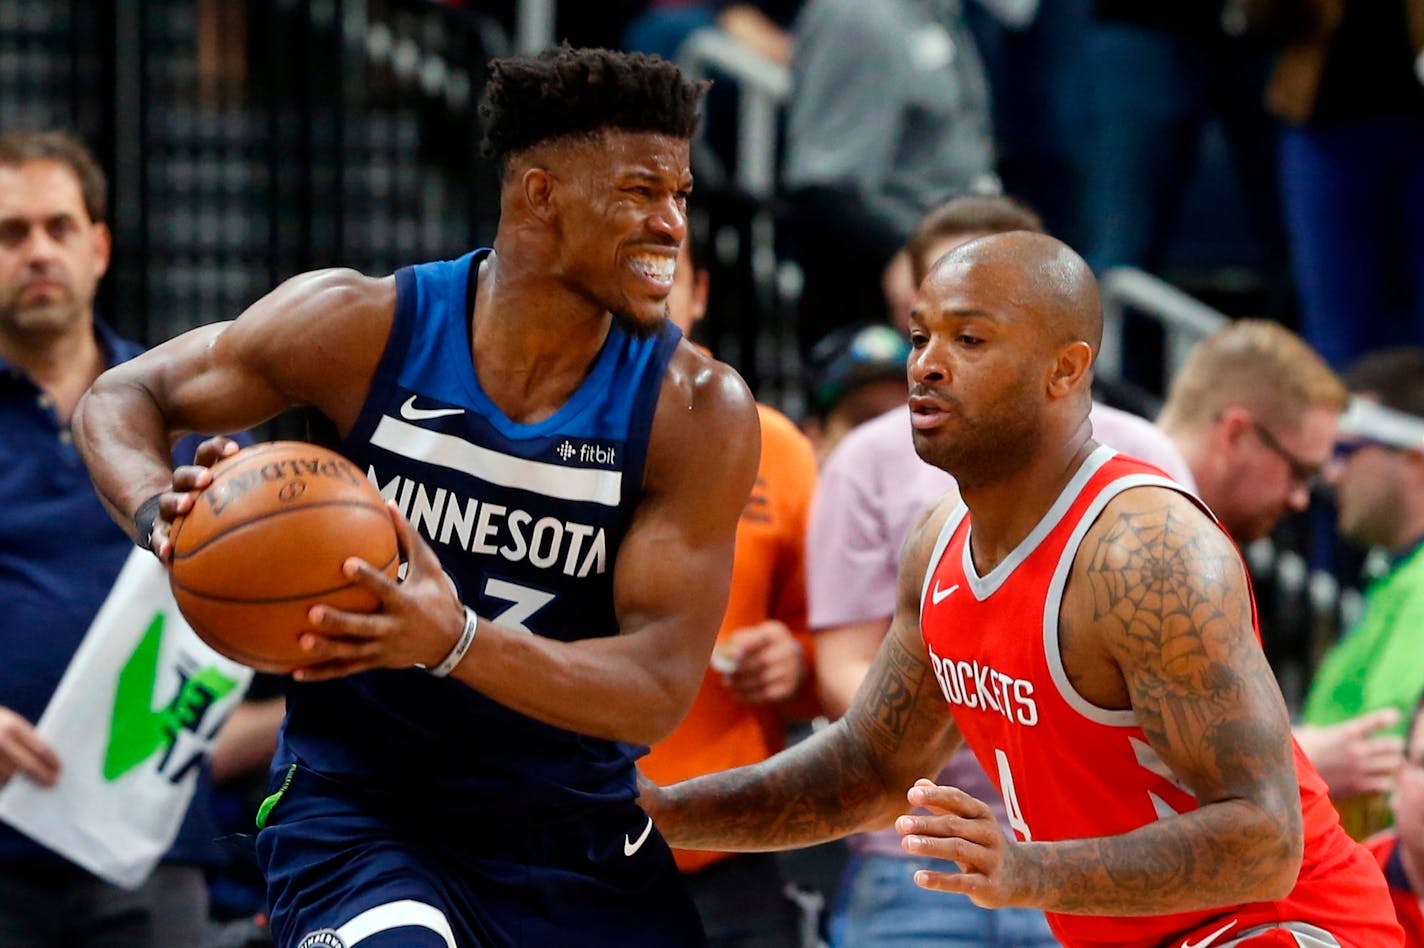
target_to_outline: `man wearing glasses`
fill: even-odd
[[[1303,713],[1306,726],[1325,727],[1372,712],[1390,713],[1397,734],[1424,690],[1424,348],[1388,349],[1363,358],[1347,375],[1348,387],[1355,397],[1341,421],[1341,435],[1327,473],[1335,492],[1339,534],[1362,549],[1378,548],[1388,554],[1388,568],[1366,590],[1364,609],[1357,624],[1326,656],[1306,697]],[[1382,793],[1376,792],[1339,802],[1347,829],[1359,837],[1381,827],[1389,818]]]
[[[1198,492],[1237,543],[1243,545],[1268,535],[1287,514],[1306,510],[1312,493],[1331,473],[1340,417],[1350,398],[1345,384],[1301,338],[1274,321],[1240,319],[1198,344],[1174,379],[1158,423],[1181,450],[1196,480]],[[1401,756],[1400,711],[1409,707],[1416,690],[1396,701],[1331,701],[1331,713],[1311,715],[1293,732],[1306,754],[1327,783],[1352,835],[1361,838],[1370,828],[1352,815],[1353,804],[1340,802],[1366,798],[1382,813],[1380,794],[1390,786]],[[1402,670],[1424,664],[1424,648],[1419,658],[1399,665]],[[1352,677],[1365,667],[1347,658]],[[1412,680],[1424,684],[1424,670]],[[1374,391],[1372,384],[1355,391]],[[1415,626],[1424,634],[1424,621]],[[1416,369],[1412,378],[1424,378]]]
[[[1238,320],[1199,343],[1174,378],[1158,424],[1178,446],[1192,470],[1199,493],[1237,543],[1243,545],[1268,535],[1288,513],[1305,511],[1313,488],[1331,455],[1338,419],[1348,400],[1346,389],[1334,372],[1303,340],[1277,323],[1264,320]]]

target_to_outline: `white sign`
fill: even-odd
[[[142,884],[173,842],[193,794],[198,774],[219,728],[244,695],[253,671],[214,652],[187,625],[173,600],[165,570],[150,553],[134,549],[64,675],[36,728],[62,762],[58,784],[46,788],[18,774],[0,791],[0,818],[51,850],[118,886],[132,889]]]

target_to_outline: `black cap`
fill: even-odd
[[[888,325],[876,324],[845,327],[833,331],[816,342],[808,355],[809,398],[812,409],[821,414],[828,412],[851,390],[865,383],[889,379],[906,380],[906,364],[911,350],[908,342],[902,334]]]

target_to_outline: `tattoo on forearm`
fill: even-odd
[[[872,667],[872,673],[878,666],[879,672],[870,681],[865,717],[869,732],[877,740],[883,742],[883,750],[892,751],[899,747],[913,719],[913,712],[921,689],[928,674],[928,668],[922,656],[911,655],[898,640],[888,640],[883,653],[883,661]]]
[[[897,641],[889,640],[866,682],[868,701],[861,708],[798,745],[759,765],[700,777],[675,789],[670,841],[675,845],[738,848],[784,848],[805,845],[840,836],[855,830],[890,806],[904,806],[903,787],[888,787],[886,777],[876,769],[875,758],[888,756],[907,739],[929,744],[944,737],[932,719],[917,711],[916,700],[924,686],[928,666]]]

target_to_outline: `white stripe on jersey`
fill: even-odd
[[[355,946],[370,936],[401,927],[416,927],[428,929],[441,936],[449,948],[457,948],[452,929],[444,914],[431,905],[413,900],[401,900],[382,904],[363,912],[339,928],[336,933],[345,945]]]
[[[371,445],[417,460],[470,474],[492,484],[526,490],[556,499],[590,502],[613,507],[618,506],[621,500],[622,472],[563,467],[558,465],[513,456],[471,443],[458,437],[413,425],[384,415],[370,438]]]

